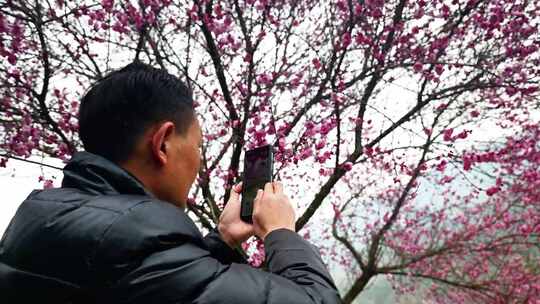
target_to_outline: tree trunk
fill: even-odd
[[[355,298],[362,292],[367,284],[374,276],[373,274],[363,273],[355,282],[345,295],[342,300],[344,304],[348,304],[352,303]]]

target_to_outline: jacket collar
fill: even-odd
[[[85,151],[81,151],[73,154],[72,158],[63,169],[64,177],[62,181],[62,187],[76,188],[90,193],[110,195],[115,194],[136,194],[154,197],[136,177],[118,165],[98,155]]]

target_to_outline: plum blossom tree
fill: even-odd
[[[524,0],[447,0],[425,1],[340,0],[326,1],[282,0],[138,0],[25,1],[3,0],[0,4],[0,166],[12,158],[27,159],[36,153],[65,160],[81,146],[76,133],[78,100],[90,83],[131,60],[142,60],[181,76],[193,90],[205,136],[201,172],[189,200],[189,211],[203,228],[215,225],[232,184],[241,178],[242,150],[264,144],[273,144],[276,152],[275,177],[284,181],[299,213],[296,229],[319,245],[327,263],[348,269],[349,280],[342,289],[344,303],[352,303],[375,277],[385,276],[399,293],[419,292],[436,303],[536,303],[540,302],[539,236],[540,230],[538,116],[539,47],[538,30],[540,3]],[[254,242],[248,250],[255,265],[262,261],[261,243]]]

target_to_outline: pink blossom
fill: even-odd
[[[352,170],[353,166],[353,163],[348,161],[347,163],[346,161],[343,165],[343,169],[346,171],[348,171]]]
[[[446,160],[442,160],[436,167],[437,171],[441,171],[441,172],[445,170],[447,163],[447,161]]]
[[[421,62],[418,62],[414,63],[413,67],[415,72],[422,72],[423,68],[423,64]]]
[[[321,63],[318,58],[314,58],[312,61],[314,67],[319,70],[320,68],[321,70]]]
[[[445,129],[443,132],[443,140],[446,141],[453,141],[452,135],[453,133],[453,129],[449,128],[451,129]]]
[[[463,157],[463,167],[465,171],[469,171],[471,169],[472,163],[470,158],[468,157]]]
[[[495,186],[491,187],[486,190],[486,194],[489,196],[491,196],[495,194],[500,191],[500,188],[498,186]]]
[[[349,32],[347,32],[343,34],[342,39],[342,48],[345,49],[350,45],[351,41],[351,36]]]
[[[102,0],[101,3],[101,4],[103,7],[107,12],[111,12],[112,9],[114,4],[114,0]]]
[[[473,132],[469,130],[465,130],[461,132],[455,137],[461,139],[466,139],[469,133]]]
[[[324,148],[326,144],[326,140],[325,139],[321,139],[315,146],[316,149],[319,150],[320,150]]]
[[[443,65],[439,64],[435,66],[435,70],[438,75],[441,75],[442,74],[444,70]]]
[[[263,85],[270,85],[272,83],[273,77],[272,75],[265,73],[261,74],[257,77],[257,82]]]
[[[441,184],[441,185],[449,183],[453,181],[454,179],[454,177],[450,176],[444,176],[443,178],[439,180],[439,184]]]
[[[363,9],[362,5],[357,3],[356,5],[355,3],[354,10],[354,14],[357,16],[359,16],[361,13],[362,15]]]

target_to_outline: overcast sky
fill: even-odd
[[[42,169],[37,165],[21,161],[13,160],[9,160],[7,168],[0,168],[0,189],[2,189],[2,200],[0,203],[0,235],[3,235],[4,232],[19,206],[33,189],[41,189],[44,187],[38,181],[39,176],[44,172],[47,178],[56,175],[55,186],[59,186],[61,181],[62,175],[60,171],[52,169]],[[53,165],[62,167],[61,161]]]

